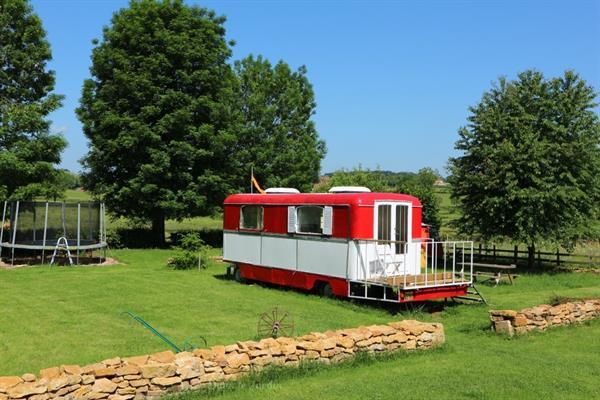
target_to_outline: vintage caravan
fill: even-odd
[[[436,242],[424,237],[426,230],[422,229],[422,206],[417,198],[409,195],[390,193],[374,193],[363,187],[337,187],[326,193],[300,193],[293,188],[268,189],[265,194],[238,194],[230,196],[224,202],[224,228],[223,259],[233,265],[236,278],[265,282],[307,290],[317,290],[320,294],[396,302],[402,302],[465,296],[472,283],[473,243],[469,241]]]

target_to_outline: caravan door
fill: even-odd
[[[412,212],[410,203],[390,202],[376,202],[374,213],[374,237],[376,240],[376,252],[377,262],[371,263],[370,274],[375,275],[396,276],[413,273],[411,266],[411,261],[412,257],[410,244],[412,240],[411,230]]]

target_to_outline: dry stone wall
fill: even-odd
[[[600,316],[600,299],[594,299],[584,301],[570,302],[553,306],[544,304],[530,308],[526,308],[518,312],[513,310],[491,310],[489,313],[493,328],[497,333],[512,336],[515,334],[522,334],[534,330],[544,330],[548,327],[578,323]]]
[[[41,400],[58,399],[121,400],[154,398],[169,393],[183,391],[221,382],[238,379],[253,370],[257,371],[271,365],[297,366],[301,361],[311,361],[329,364],[339,362],[360,352],[382,353],[402,349],[406,350],[425,349],[439,345],[445,341],[443,326],[437,323],[424,323],[412,320],[406,320],[383,325],[377,325],[320,333],[313,333],[295,338],[282,337],[275,339],[270,338],[259,341],[246,341],[226,346],[214,346],[209,349],[197,349],[192,352],[174,353],[170,351],[149,355],[122,358],[117,357],[86,366],[68,365],[41,370],[38,376],[31,374],[0,377],[0,400],[24,399],[29,400]]]

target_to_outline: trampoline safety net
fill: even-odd
[[[78,255],[80,251],[99,249],[106,247],[106,233],[104,213],[104,204],[97,202],[80,202],[76,203],[54,202],[5,201],[2,210],[2,224],[0,232],[0,250],[10,248],[14,257],[14,249],[33,250],[55,250],[59,238],[65,238],[71,252],[76,251]],[[0,255],[6,257],[6,253]]]

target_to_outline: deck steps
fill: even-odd
[[[458,296],[452,299],[460,299],[465,300],[474,301],[479,303],[488,304],[486,300],[474,284],[473,285],[472,283],[467,292],[467,296]]]

